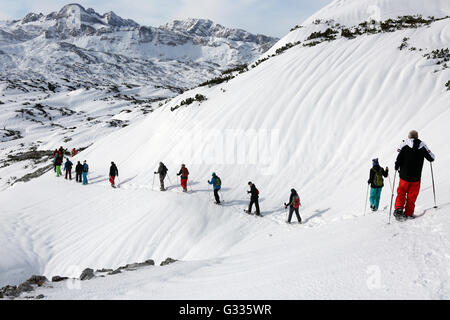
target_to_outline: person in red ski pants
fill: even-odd
[[[395,204],[395,209],[405,209],[404,214],[407,218],[413,216],[415,208],[415,203],[420,191],[421,181],[413,182],[408,182],[404,180],[400,179],[399,186],[397,190],[397,196]]]
[[[181,185],[183,189],[183,192],[187,192],[187,184],[188,180],[189,172],[185,165],[186,164],[182,164],[181,168],[178,174],[176,175],[181,176]]]
[[[399,220],[407,218],[414,218],[415,203],[420,192],[422,169],[423,169],[424,159],[426,159],[431,162],[435,161],[435,156],[428,148],[425,143],[419,140],[419,136],[417,131],[413,130],[408,134],[408,140],[404,141],[398,150],[399,152],[395,165],[395,170],[399,170],[400,178],[400,182],[397,191],[397,196],[395,206],[394,216]]]

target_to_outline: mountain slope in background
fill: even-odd
[[[90,81],[95,84],[120,84],[127,82],[141,85],[145,84],[162,85],[183,89],[190,88],[232,66],[245,64],[260,55],[274,44],[277,39],[259,35],[254,35],[242,30],[226,28],[209,20],[195,19],[174,22],[158,28],[142,26],[131,20],[122,18],[111,12],[101,15],[90,9],[86,9],[77,4],[69,4],[60,10],[47,15],[30,13],[24,19],[17,21],[8,21],[0,23],[0,48],[3,61],[8,61],[2,67],[2,76],[10,78],[16,74],[23,78],[40,77],[48,81],[67,77],[73,83]]]
[[[217,86],[195,88],[176,97],[147,117],[98,140],[75,160],[89,160],[91,184],[83,187],[54,177],[53,173],[0,192],[1,215],[0,252],[0,283],[19,283],[34,273],[78,277],[84,268],[117,268],[122,265],[151,258],[158,263],[170,256],[181,261],[167,267],[154,267],[79,283],[81,290],[70,290],[67,282],[37,289],[49,299],[184,299],[206,299],[446,299],[450,297],[449,257],[450,245],[450,176],[448,170],[450,159],[447,135],[450,120],[449,93],[444,84],[450,79],[450,68],[444,68],[439,57],[424,57],[427,53],[445,48],[450,42],[450,19],[441,19],[392,31],[363,33],[349,39],[337,33],[335,37],[318,36],[287,49]],[[429,165],[425,163],[421,192],[416,209],[421,217],[405,223],[389,222],[389,207],[393,176],[386,180],[379,212],[364,214],[364,204],[371,159],[378,157],[381,165],[393,168],[398,146],[411,129],[416,129],[437,157],[434,168],[439,208],[435,210]],[[304,224],[285,225],[286,213],[283,206],[294,186],[299,192],[303,205],[301,212]],[[254,181],[260,192],[261,219],[242,213],[248,202],[247,181]],[[153,174],[160,160],[170,168],[167,193],[157,192],[157,182]],[[214,170],[221,177],[223,206],[212,204],[212,187],[206,183]],[[180,193],[176,174],[181,163],[186,163],[190,172],[190,194]],[[106,178],[111,159],[119,166],[121,188],[112,190]],[[313,23],[295,31],[311,35],[319,31]],[[423,1],[408,0],[409,8],[420,13]],[[201,94],[207,99],[187,104],[187,100]],[[322,31],[331,27],[323,21]],[[409,50],[400,49],[402,42]],[[400,3],[394,0],[379,3]]]
[[[221,75],[223,71],[253,61],[274,44],[277,39],[261,35],[254,35],[242,30],[226,28],[209,20],[195,19],[176,21],[160,27],[141,26],[132,20],[122,18],[111,12],[101,15],[78,4],[65,5],[59,12],[53,12],[47,15],[31,13],[21,20],[0,22],[0,137],[0,189],[39,175],[45,169],[50,151],[62,144],[69,149],[87,147],[100,136],[128,125],[159,107],[167,100],[207,80]],[[47,154],[34,152],[36,149],[47,150]]]

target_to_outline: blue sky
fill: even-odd
[[[132,0],[128,1],[122,0],[82,0],[78,1],[70,0],[0,0],[0,20],[20,19],[29,12],[42,13],[46,14],[60,9],[66,4],[76,2],[87,8],[91,7],[101,14],[112,11],[124,18],[130,18],[143,25],[159,26],[175,19],[182,19],[190,17],[197,18],[208,18],[227,27],[241,28],[251,32],[281,37],[288,33],[291,28],[300,23],[320,8],[331,2],[331,0]]]

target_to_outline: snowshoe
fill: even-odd
[[[250,212],[246,209],[244,209],[244,212],[250,215],[252,215],[252,212]]]
[[[406,215],[405,217],[404,213],[402,209],[396,209],[393,214],[397,221],[401,221],[401,222],[406,220]]]

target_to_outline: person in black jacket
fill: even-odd
[[[299,196],[296,190],[295,189],[291,189],[291,193],[288,204],[285,203],[285,206],[286,210],[289,206],[289,216],[287,222],[289,225],[291,222],[292,216],[295,211],[295,213],[299,224],[301,224],[302,220],[299,213],[299,208],[301,205]]]
[[[160,182],[160,189],[161,191],[165,191],[166,190],[164,186],[164,181],[168,171],[167,167],[166,167],[161,161],[157,172],[154,172],[154,174],[159,174]]]
[[[80,162],[79,160],[78,162],[75,169],[76,175],[76,182],[80,182],[81,184],[82,180],[82,176],[83,166]]]
[[[403,142],[398,151],[399,151],[395,165],[395,170],[399,170],[400,178],[400,182],[397,191],[397,198],[396,198],[394,215],[397,219],[412,218],[414,214],[415,203],[420,191],[421,179],[422,171],[425,158],[432,163],[435,159],[435,156],[428,148],[425,143],[419,140],[419,136],[417,131],[414,130],[409,133],[408,140]]]
[[[112,187],[115,188],[115,180],[116,176],[118,177],[119,175],[117,167],[114,162],[111,162],[110,170],[109,174],[110,178],[109,179],[110,182]]]
[[[251,189],[247,192],[252,195],[251,196],[249,206],[247,213],[250,214],[252,213],[252,207],[254,203],[255,205],[256,211],[256,215],[258,216],[262,216],[260,215],[259,200],[259,192],[255,185],[251,182],[248,183]]]
[[[384,177],[388,177],[389,170],[387,166],[384,170],[379,164],[378,159],[372,159],[372,167],[370,170],[368,184],[372,185],[371,186],[370,199],[370,206],[373,212],[378,210],[379,206],[382,189],[384,186]]]

